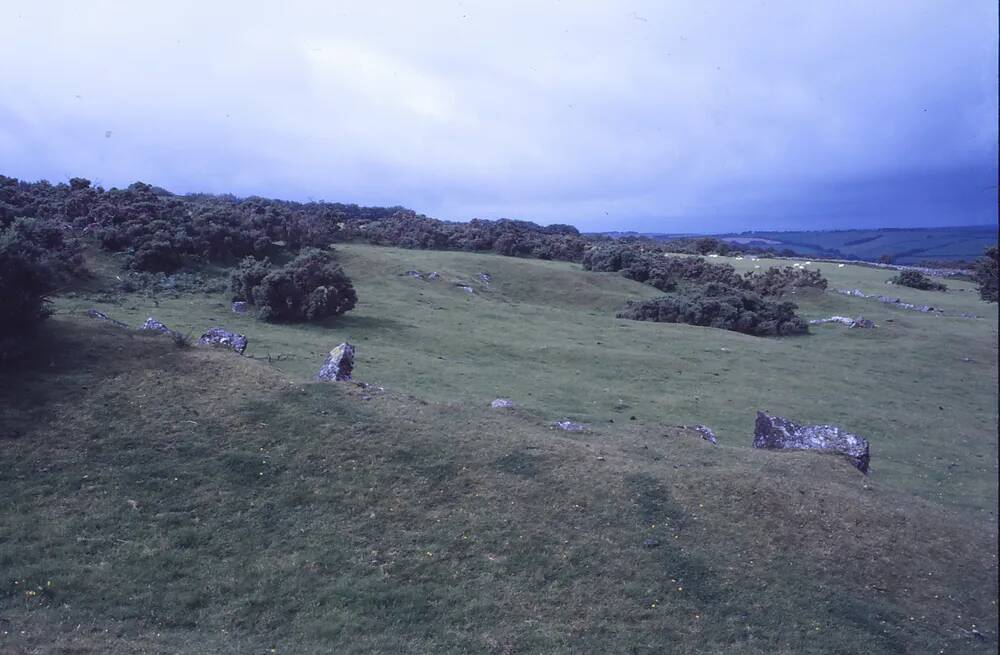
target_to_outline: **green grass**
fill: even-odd
[[[226,296],[186,295],[154,301],[138,295],[120,296],[120,304],[93,302],[103,296],[59,298],[56,310],[73,315],[93,306],[134,325],[152,315],[183,332],[221,325],[249,335],[249,354],[298,379],[307,379],[318,370],[328,349],[347,339],[358,347],[356,377],[427,400],[484,407],[495,397],[507,397],[542,423],[567,417],[606,428],[613,439],[620,425],[634,421],[652,430],[671,425],[705,423],[728,445],[750,447],[756,409],[767,409],[803,422],[833,422],[868,437],[872,444],[872,475],[908,492],[988,516],[997,503],[997,333],[996,306],[980,302],[970,283],[950,280],[948,294],[886,286],[893,272],[856,266],[821,265],[832,286],[900,296],[908,302],[933,304],[954,313],[969,311],[990,318],[977,320],[927,315],[832,293],[797,295],[801,314],[807,318],[862,313],[880,324],[878,331],[848,330],[839,325],[816,326],[808,337],[764,339],[713,329],[618,320],[613,317],[628,299],[655,297],[660,292],[615,274],[583,272],[578,265],[463,253],[422,251],[350,245],[339,248],[344,265],[357,284],[360,301],[355,311],[321,325],[274,325],[231,314]],[[429,282],[399,275],[407,270],[438,271],[442,279]],[[745,270],[783,262],[721,259]],[[471,296],[453,284],[470,282],[478,291]],[[476,276],[485,270],[494,276],[488,288]]]
[[[0,653],[206,653],[826,653],[995,652],[997,643],[996,314],[961,283],[934,297],[952,309],[992,316],[979,320],[929,316],[830,293],[797,297],[805,316],[865,313],[883,326],[873,332],[824,326],[803,338],[761,339],[712,329],[621,321],[612,317],[626,299],[656,296],[658,292],[615,275],[583,272],[575,265],[470,254],[412,251],[351,245],[339,250],[362,300],[352,313],[320,326],[270,325],[230,313],[225,295],[122,295],[109,291],[115,270],[100,260],[89,286],[58,298],[30,358],[0,377]],[[869,478],[838,457],[751,449],[754,410],[761,406],[803,421],[834,421],[871,438],[873,457]],[[92,306],[137,326],[150,314],[184,332],[221,324],[250,336],[249,358],[205,348],[178,348],[165,336],[126,332],[81,315]],[[347,338],[358,346],[357,378],[387,386],[387,391],[309,381],[328,349]],[[826,271],[833,285],[882,292],[889,272],[849,266]],[[676,424],[707,423],[721,436],[717,448]],[[550,426],[565,415],[592,425],[587,432],[563,433]],[[397,275],[410,269],[441,272],[437,283]],[[891,293],[917,303],[932,293],[894,288]],[[497,395],[514,399],[514,411],[488,408]],[[475,277],[484,270],[494,275],[488,288]],[[771,263],[731,260],[739,268]],[[453,285],[472,281],[474,296]]]
[[[898,490],[876,476],[866,479],[839,458],[710,445],[690,432],[629,424],[572,435],[552,431],[532,415],[456,403],[431,403],[398,392],[372,393],[349,384],[304,383],[255,361],[201,348],[180,350],[163,336],[127,334],[89,320],[57,317],[47,324],[36,356],[0,379],[5,437],[0,443],[0,521],[0,651],[11,652],[578,653],[827,653],[990,652],[996,645],[996,519],[976,521]]]

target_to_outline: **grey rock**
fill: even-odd
[[[657,548],[660,544],[659,540],[650,538],[643,541],[643,546],[646,548]]]
[[[171,334],[173,331],[166,326],[166,325],[152,317],[148,317],[140,329],[147,331],[154,331],[167,334]]]
[[[199,339],[199,343],[215,346],[219,346],[229,348],[242,355],[245,351],[248,344],[247,338],[243,335],[225,330],[225,329],[214,327],[205,332]]]
[[[586,425],[574,422],[567,419],[566,420],[554,422],[554,426],[565,431],[583,431],[587,429]]]
[[[862,315],[855,318],[840,316],[832,316],[828,318],[818,319],[813,319],[808,322],[811,324],[838,323],[846,325],[850,328],[874,328],[878,326],[871,319],[865,319]]]
[[[111,318],[105,313],[95,309],[91,309],[87,311],[87,315],[92,318],[105,321],[122,328],[126,329],[130,329],[128,325],[120,321]]]
[[[474,290],[473,287],[459,283],[455,285],[470,294],[474,294]]]
[[[234,301],[231,306],[232,312],[238,314],[245,314],[249,312],[249,304],[244,301]]]
[[[894,297],[882,295],[878,295],[874,297],[879,301],[888,304],[896,304],[900,303],[900,299],[898,297]]]
[[[717,446],[717,438],[713,430],[707,426],[700,424],[689,428],[701,434],[703,439]]]
[[[489,284],[492,280],[492,275],[486,272],[481,272],[478,276],[480,280],[487,284]]]
[[[436,280],[440,278],[440,274],[436,271],[432,271],[428,276],[428,280]]]
[[[327,381],[350,381],[354,365],[355,349],[353,345],[345,342],[331,350],[322,367],[316,376],[316,380]]]
[[[755,428],[754,447],[768,449],[783,449],[814,450],[822,452],[841,454],[847,457],[851,463],[863,473],[868,474],[870,455],[868,441],[862,437],[845,431],[838,426],[828,425],[811,425],[801,426],[785,418],[758,411]]]
[[[513,408],[515,404],[511,400],[503,398],[497,398],[491,402],[491,408]]]
[[[412,277],[418,279],[423,279],[423,276],[421,272],[414,270],[410,270],[400,274],[402,275]]]

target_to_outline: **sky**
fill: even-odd
[[[179,193],[202,192],[403,206],[446,221],[506,217],[543,223],[571,223],[586,231],[692,232],[991,224],[997,222],[998,18],[995,0],[629,1],[546,0],[490,2],[210,2],[0,1],[0,175],[60,182],[79,175],[109,188],[141,180]]]

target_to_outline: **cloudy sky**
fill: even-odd
[[[109,187],[142,180],[179,192],[201,191],[406,206],[435,217],[457,220],[504,217],[575,224],[584,229],[678,232],[992,223],[997,221],[997,6],[994,0],[663,1],[345,2],[69,2],[0,0],[0,174],[57,182],[81,175]]]

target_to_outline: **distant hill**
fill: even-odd
[[[719,235],[728,241],[735,243],[755,244],[787,248],[803,255],[877,260],[884,255],[890,255],[896,263],[913,264],[927,260],[957,261],[974,259],[982,255],[984,249],[997,243],[997,225],[992,225],[931,228],[887,228],[864,230],[811,231],[782,232],[752,231]]]

